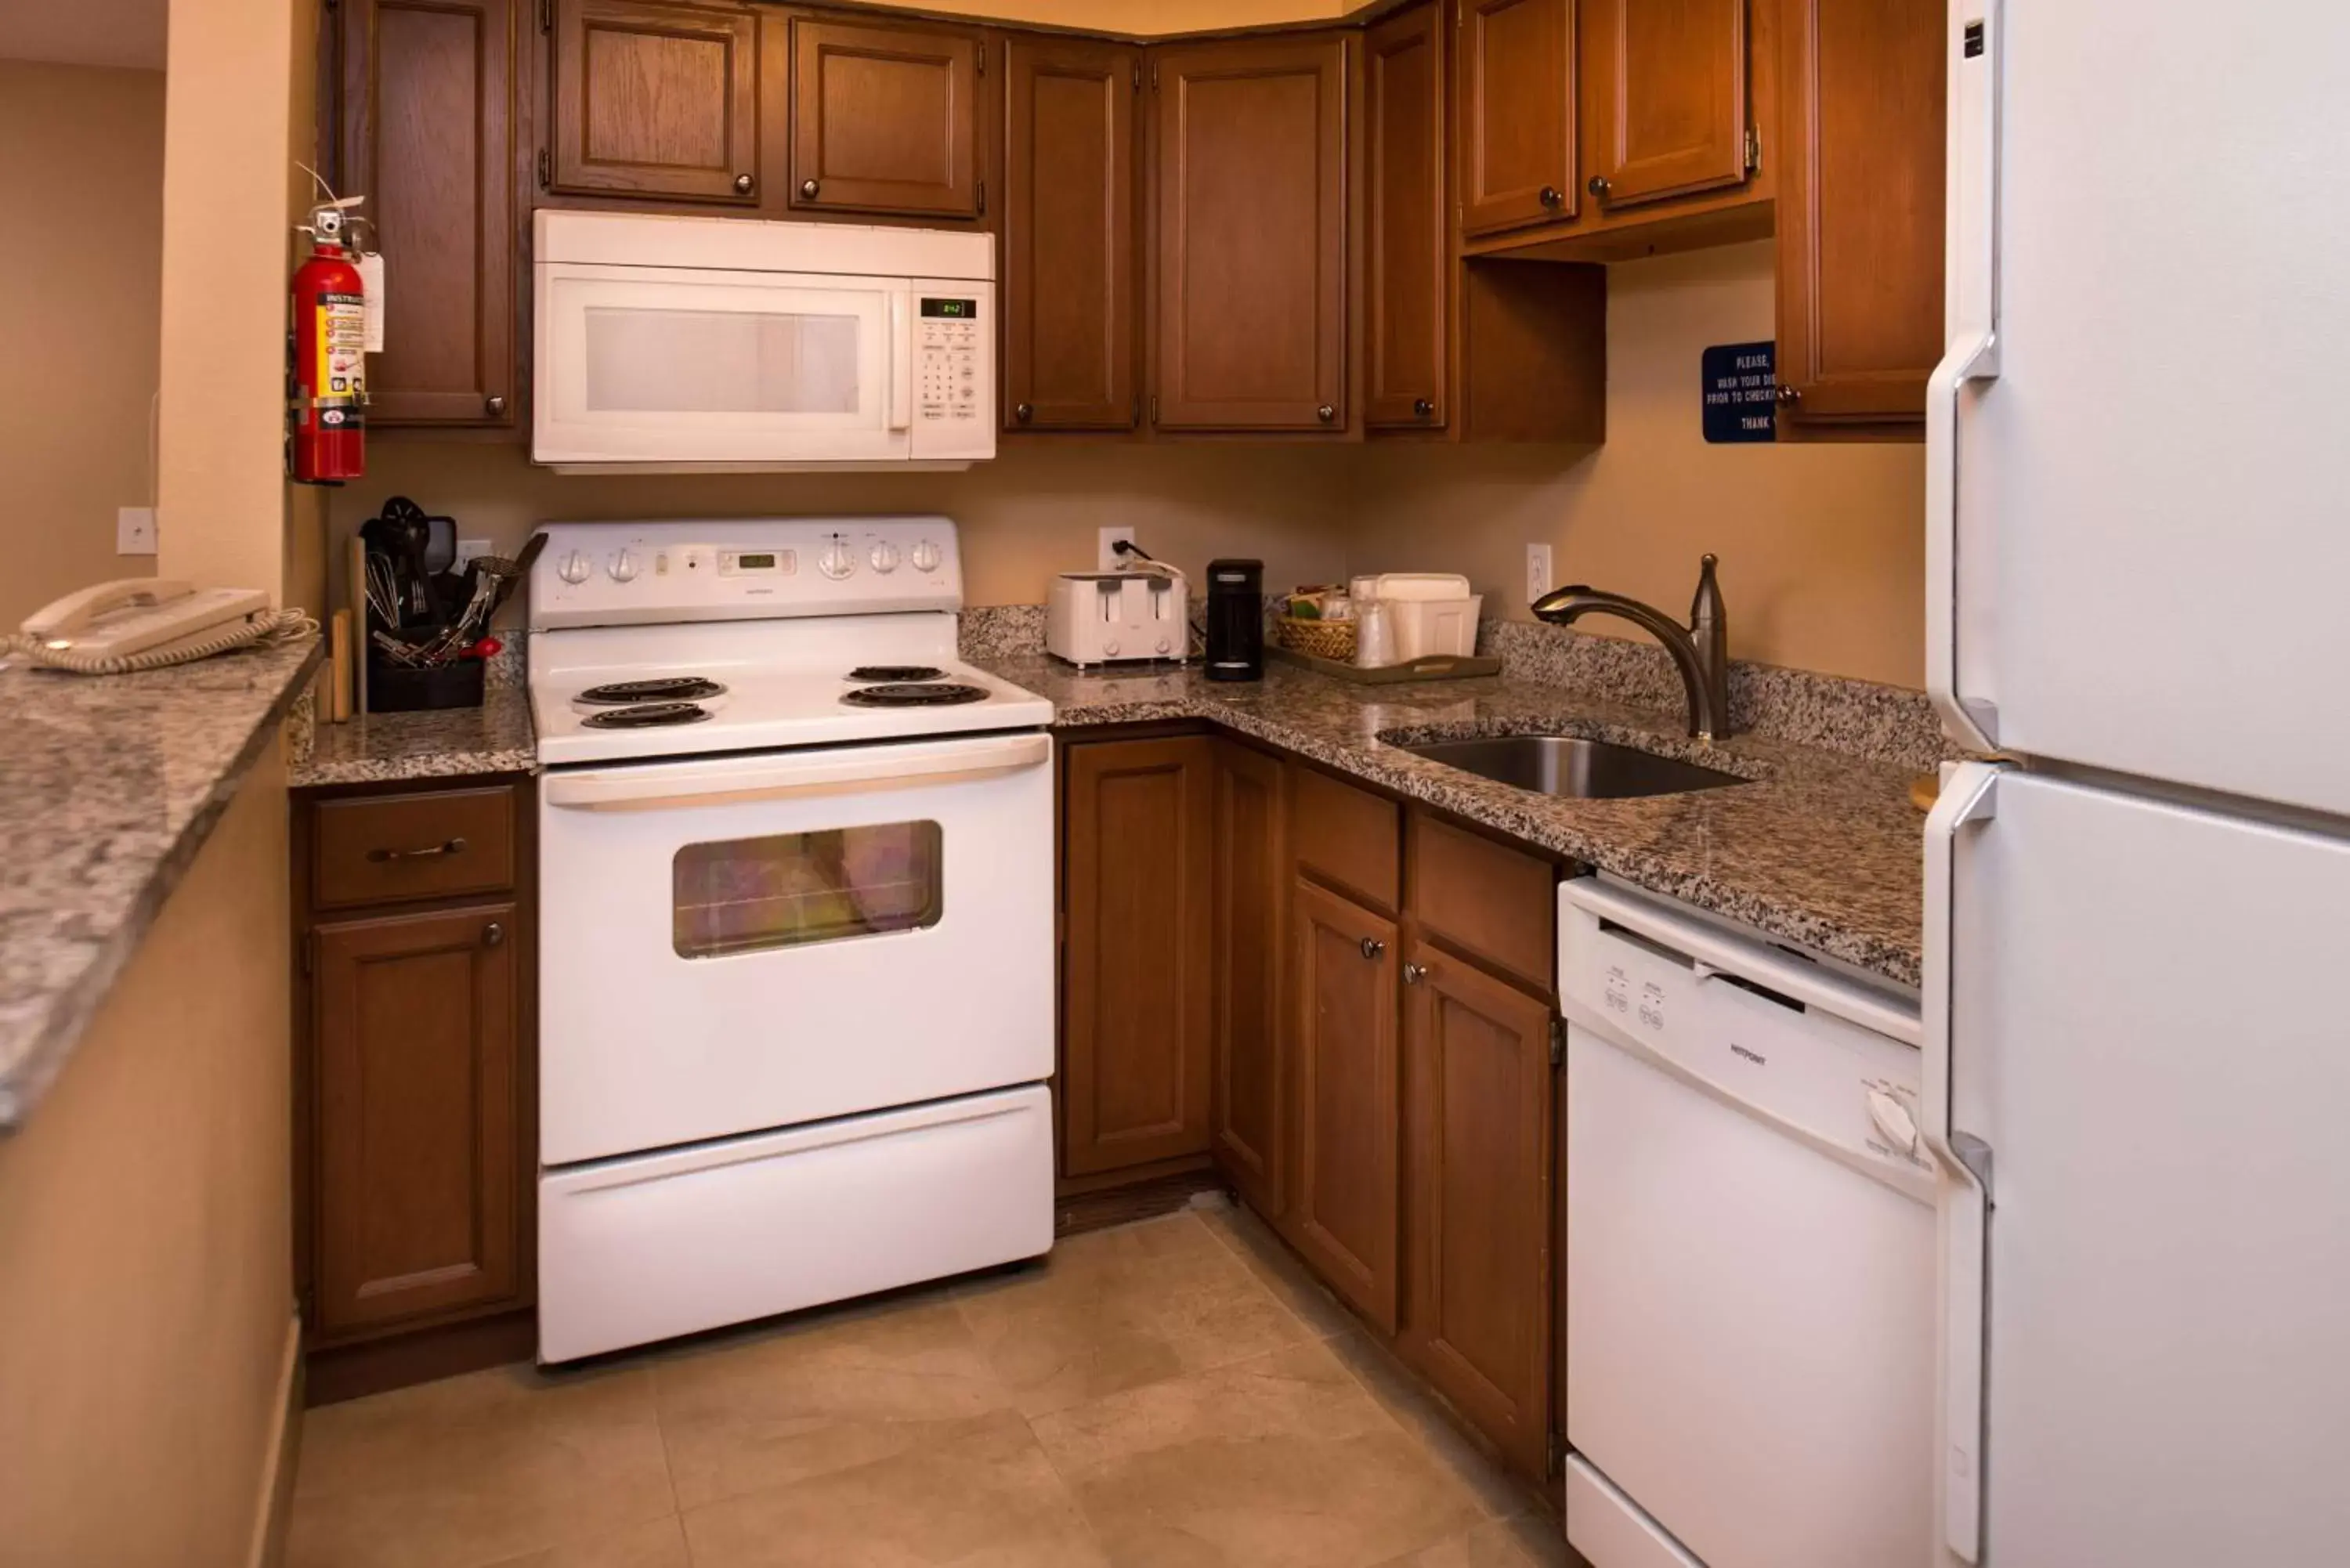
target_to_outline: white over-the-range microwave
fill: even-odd
[[[534,221],[534,462],[563,472],[758,472],[962,467],[995,455],[993,237],[918,229],[540,210]]]

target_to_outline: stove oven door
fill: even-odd
[[[1050,737],[1025,732],[556,770],[540,791],[540,1053],[542,1159],[550,1167],[1045,1079],[1054,1064],[1053,799]]]

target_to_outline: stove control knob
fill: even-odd
[[[899,564],[901,556],[898,546],[891,543],[884,541],[876,544],[872,548],[869,555],[870,565],[877,573],[887,574],[894,571]]]
[[[576,586],[585,582],[592,572],[593,563],[585,552],[574,549],[565,556],[558,566],[558,574],[565,583]]]
[[[639,572],[639,563],[634,553],[627,549],[622,549],[614,555],[608,566],[608,574],[616,582],[626,583],[631,581]]]
[[[828,578],[841,581],[857,571],[858,558],[856,551],[846,540],[837,537],[822,551],[818,563],[819,570]]]
[[[919,541],[912,546],[910,556],[911,564],[916,571],[925,574],[936,571],[941,563],[941,553],[935,543],[926,538]]]

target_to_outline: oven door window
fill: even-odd
[[[823,830],[688,845],[676,852],[672,865],[673,948],[680,957],[694,959],[795,947],[935,926],[942,912],[942,837],[939,823],[924,821]]]

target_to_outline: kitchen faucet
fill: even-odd
[[[1537,619],[1565,626],[1586,615],[1614,615],[1648,629],[1672,658],[1683,679],[1689,709],[1689,733],[1707,742],[1728,736],[1730,722],[1725,607],[1715,578],[1716,556],[1703,555],[1700,580],[1692,603],[1690,626],[1685,629],[1664,612],[1639,601],[1582,585],[1563,586],[1542,597],[1531,607]]]

